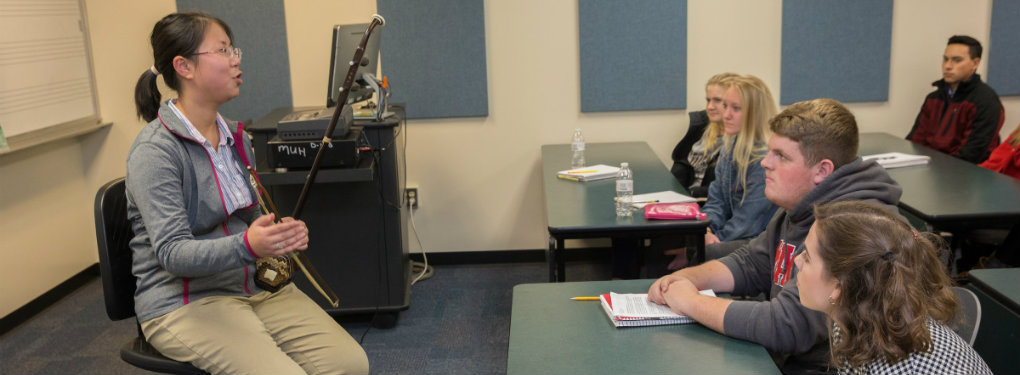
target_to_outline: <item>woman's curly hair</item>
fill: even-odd
[[[936,253],[942,242],[940,238],[929,233],[919,234],[898,216],[881,207],[860,202],[849,201],[816,206],[814,210],[816,235],[818,240],[818,253],[826,267],[826,272],[840,282],[840,292],[833,317],[841,331],[841,339],[831,344],[833,363],[846,363],[853,367],[859,367],[879,359],[890,365],[899,362],[915,352],[928,352],[934,347],[926,324],[929,318],[944,324],[953,319],[957,303],[951,288],[952,282],[943,268]]]

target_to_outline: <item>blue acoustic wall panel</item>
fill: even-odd
[[[781,63],[781,104],[790,104],[804,100],[826,97],[846,102],[877,101],[887,101],[888,95],[893,2],[887,0],[828,1],[805,0],[783,0]]]
[[[578,0],[581,112],[671,109],[684,109],[686,104],[686,78],[687,4],[686,0],[642,0],[628,1],[606,0]]]
[[[391,88],[391,103],[405,103],[407,118],[479,117],[488,115],[487,82],[483,0],[377,0],[378,13],[385,18],[386,24],[381,30],[380,48],[381,73],[387,77]]]
[[[993,0],[993,6],[990,39],[985,54],[988,66],[988,73],[987,82],[1000,96],[1009,95],[1020,95],[1020,0]]]
[[[243,59],[240,67],[243,72],[243,83],[238,97],[220,107],[220,113],[228,118],[241,121],[258,119],[276,108],[293,105],[290,77],[284,8],[282,0],[177,0],[178,11],[200,10],[211,14],[225,21],[232,30],[234,38],[233,43],[243,51]]]

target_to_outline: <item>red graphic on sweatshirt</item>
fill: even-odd
[[[785,240],[781,240],[776,249],[776,253],[773,274],[773,284],[783,287],[789,281],[791,273],[794,267],[794,258],[796,255],[796,245],[786,243]]]

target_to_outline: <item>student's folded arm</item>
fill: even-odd
[[[795,355],[807,352],[817,344],[828,339],[827,319],[823,313],[808,309],[800,304],[794,277],[787,283],[787,287],[774,298],[767,301],[733,301],[726,310],[724,321],[725,335],[758,343],[771,351]]]
[[[683,277],[689,280],[699,289],[711,289],[717,292],[728,292],[732,290],[733,286],[733,278],[728,269],[720,262],[713,260],[697,266],[686,268],[676,272],[676,275]]]
[[[733,302],[729,299],[701,295],[694,291],[689,292],[688,300],[678,300],[674,299],[670,304],[672,309],[674,303],[680,304],[678,312],[674,307],[674,311],[688,315],[703,325],[720,333],[724,333],[724,318],[727,307]]]
[[[983,161],[982,159],[988,151],[989,145],[999,130],[1004,120],[1004,109],[995,96],[988,94],[978,100],[984,103],[991,103],[983,106],[978,106],[973,120],[970,135],[967,136],[965,144],[960,149],[958,154],[960,158],[967,160],[973,163],[979,163]]]

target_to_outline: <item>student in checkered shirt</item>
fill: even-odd
[[[946,325],[953,320],[957,302],[951,289],[951,282],[936,256],[935,236],[919,234],[895,215],[884,208],[857,201],[845,201],[814,207],[815,220],[805,240],[805,250],[796,257],[800,301],[805,307],[825,313],[831,320],[830,344],[832,361],[840,374],[991,374],[991,370],[970,345]]]

